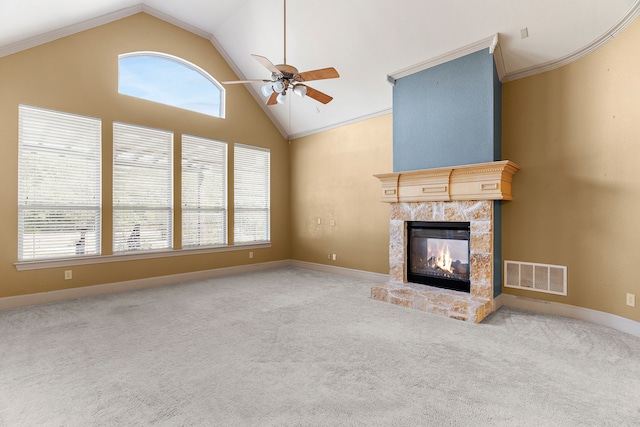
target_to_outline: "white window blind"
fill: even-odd
[[[148,251],[168,249],[173,247],[173,134],[167,131],[114,122],[113,132],[113,253],[120,253],[132,251]]]
[[[23,105],[19,105],[18,177],[18,260],[30,260],[71,257],[100,254],[101,208],[101,121],[98,119]]]
[[[248,146],[240,144],[234,144],[234,243],[266,242],[270,240],[270,151],[266,149]]]
[[[186,248],[222,245],[227,244],[227,143],[188,135],[182,135],[182,246]]]

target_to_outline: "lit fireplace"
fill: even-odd
[[[390,203],[389,282],[374,286],[371,291],[372,298],[393,304],[467,321],[480,322],[495,309],[494,302],[495,263],[494,236],[495,229],[494,200],[511,200],[511,177],[519,167],[507,160],[497,162],[375,175],[382,183],[382,202]]]
[[[409,282],[422,284],[470,293],[470,273],[469,252],[470,222],[442,222],[408,221],[407,226],[407,254],[408,258],[407,267],[407,278]]]

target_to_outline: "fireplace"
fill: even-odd
[[[496,200],[511,200],[511,177],[519,167],[510,161],[497,162],[375,175],[382,182],[382,202],[390,203],[389,282],[374,286],[371,290],[372,298],[397,305],[438,314],[465,321],[480,322],[494,310],[494,288],[500,271],[494,271],[494,265],[501,265],[501,259],[496,259],[495,242],[496,222]]]
[[[470,222],[443,222],[409,221],[407,225],[407,252],[406,275],[409,282],[428,285],[441,288],[470,293],[470,271],[469,254]]]

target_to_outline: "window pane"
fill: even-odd
[[[19,109],[18,233],[18,260],[30,260],[100,254],[101,198],[101,123],[98,119],[22,105]]]
[[[188,135],[182,135],[182,142],[182,241],[183,247],[193,247],[219,245],[227,244],[227,143]]]
[[[201,209],[190,209],[188,210],[184,209],[182,213],[183,219],[183,247],[193,247],[222,245],[226,244],[227,234],[226,236],[227,215],[226,211],[217,211]]]
[[[270,240],[270,150],[238,144],[234,144],[234,243],[265,242]]]
[[[137,209],[120,209],[114,209],[114,253],[121,253],[131,251],[148,251],[170,249],[172,246],[172,211],[169,209],[149,210]]]
[[[140,250],[145,251],[167,249],[172,248],[173,238],[172,232],[173,226],[173,134],[170,132],[119,123],[113,123],[113,153],[114,157],[113,174],[114,236],[114,253]]]
[[[191,63],[180,58],[165,54],[154,52],[137,52],[119,56],[119,93],[217,117],[224,117],[224,90],[215,79],[202,69]]]

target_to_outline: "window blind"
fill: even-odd
[[[173,132],[114,122],[113,128],[113,253],[170,249],[173,245]]]
[[[221,245],[227,244],[227,143],[189,135],[182,135],[182,246],[187,248]]]
[[[99,119],[23,105],[19,105],[18,172],[18,259],[22,261],[52,258],[61,258],[100,254],[101,220],[101,123]]]
[[[234,144],[234,243],[266,242],[270,240],[270,151],[266,149],[239,144]]]

